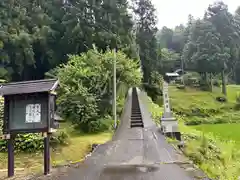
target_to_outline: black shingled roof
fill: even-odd
[[[53,90],[54,90],[57,88],[59,81],[55,79],[45,79],[43,80],[27,81],[8,83],[0,85],[0,95],[4,96],[5,95],[23,94],[39,92],[47,92]]]

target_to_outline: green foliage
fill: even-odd
[[[147,93],[149,97],[151,97],[152,100],[156,102],[156,101],[158,98],[158,97],[162,95],[162,92],[159,86],[154,85],[150,84],[143,84],[143,87],[144,89]]]
[[[152,73],[151,71],[151,76],[149,82],[150,83],[143,83],[143,87],[146,92],[147,92],[148,96],[150,96],[154,102],[156,102],[161,103],[162,89],[163,79],[162,74],[161,76],[158,72],[154,71]]]
[[[199,83],[201,79],[201,78],[199,74],[195,72],[187,72],[187,73],[183,75],[184,80],[184,84],[187,86],[193,87],[197,87],[201,84]]]
[[[132,0],[133,7],[132,9],[134,14],[136,26],[137,27],[136,36],[136,43],[138,44],[138,48],[139,56],[140,57],[143,74],[143,82],[148,84],[151,76],[151,72],[155,71],[159,71],[160,64],[158,60],[157,45],[156,35],[157,29],[156,27],[157,23],[156,10],[151,1],[152,0]]]
[[[171,49],[172,50],[178,53],[181,53],[182,50],[187,37],[185,34],[185,29],[184,25],[180,24],[181,25],[177,25],[174,29],[170,29],[166,27],[164,27],[157,33],[157,37],[158,43],[159,43],[161,48]]]
[[[78,54],[86,51],[91,48],[93,43],[101,50],[106,51],[107,47],[111,48],[116,47],[126,53],[129,57],[136,58],[136,50],[134,38],[132,34],[133,23],[129,12],[128,11],[129,6],[127,0],[119,0],[114,3],[111,1],[97,1],[77,0],[73,1],[53,0],[44,0],[40,1],[24,0],[18,1],[0,0],[0,20],[1,24],[0,29],[0,78],[16,81],[35,79],[40,79],[44,78],[44,73],[62,63],[67,61],[67,54]]]
[[[0,134],[2,134],[3,118],[4,114],[4,100],[0,95]]]
[[[44,149],[43,138],[40,134],[18,134],[15,139],[14,146],[14,150],[17,152],[36,152],[40,151]],[[51,136],[50,142],[50,146],[53,147],[67,145],[68,143],[68,135],[66,132],[62,131],[55,133]],[[6,152],[7,150],[7,141],[5,140],[0,140],[0,152]]]
[[[168,72],[170,72],[175,71],[175,70],[179,63],[180,57],[181,56],[177,53],[175,51],[164,48],[162,50],[161,48],[160,57],[160,61],[159,59],[160,63],[161,73],[164,74]]]
[[[148,110],[151,114],[151,116],[156,124],[159,125],[160,125],[160,120],[162,116],[163,108],[153,102],[151,98],[146,95],[148,94],[143,95],[145,96],[140,96],[140,97],[143,103],[144,102],[147,106]]]
[[[112,98],[112,89],[113,75],[112,71],[114,59],[114,52],[109,50],[105,53],[101,53],[94,49],[80,55],[73,55],[69,56],[69,61],[67,64],[63,65],[57,69],[60,80],[60,87],[58,102],[61,113],[62,111],[62,116],[69,120],[80,128],[84,132],[91,132],[107,130],[108,128],[107,122],[105,123],[103,118],[107,115],[111,114],[112,110],[111,100]],[[127,58],[128,57],[120,51],[116,53],[116,76],[118,91],[118,103],[123,104],[123,100],[125,97],[125,93],[121,92],[133,86],[139,86],[141,79],[141,74],[139,70],[138,63],[131,59]]]
[[[185,86],[183,85],[177,85],[177,88],[183,90],[185,89]]]
[[[220,80],[216,79],[213,79],[213,85],[217,87],[221,87],[222,84]]]
[[[192,128],[187,127],[181,124],[180,128],[182,133],[183,138],[186,143],[184,150],[185,155],[186,155],[196,164],[202,169],[206,172],[209,178],[225,180],[226,179],[236,179],[239,175],[239,169],[238,171],[240,155],[238,151],[238,147],[236,143],[232,139],[234,137],[223,138],[215,135],[209,131],[205,131],[205,128],[197,128],[202,131],[197,131]],[[226,131],[226,126],[222,124],[222,132],[223,134],[228,131]],[[212,127],[217,127],[216,125],[212,125]]]

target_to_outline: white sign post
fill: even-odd
[[[161,119],[161,129],[164,134],[166,134],[166,136],[175,136],[176,138],[177,139],[181,141],[181,136],[178,128],[178,124],[177,119],[173,117],[170,106],[169,96],[168,91],[168,83],[164,81],[163,84],[163,97],[164,111],[163,115]]]
[[[28,123],[37,123],[41,122],[41,104],[28,104],[26,107],[26,115],[25,122]]]

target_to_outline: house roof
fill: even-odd
[[[179,74],[175,72],[173,73],[166,73],[166,76],[173,77],[178,77],[179,75]]]
[[[4,96],[5,95],[11,95],[22,94],[26,94],[40,92],[48,92],[56,89],[59,83],[59,81],[55,79],[45,79],[43,80],[25,81],[9,83],[4,84],[0,85],[0,95]]]

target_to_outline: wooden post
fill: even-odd
[[[45,175],[49,174],[50,170],[50,147],[49,143],[50,139],[50,134],[48,133],[44,133],[44,175]]]
[[[113,111],[114,125],[115,130],[117,127],[117,121],[116,106],[116,49],[114,49],[114,54],[113,69]]]
[[[10,136],[7,141],[8,141],[8,177],[10,177],[14,176],[14,138],[11,134]]]

